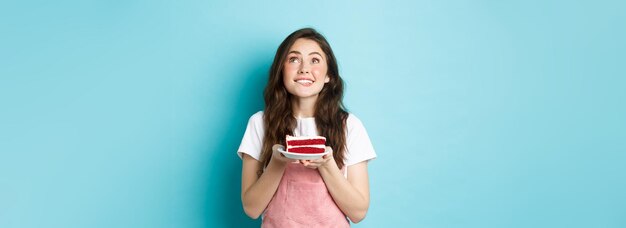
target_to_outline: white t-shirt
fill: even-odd
[[[347,119],[347,126],[346,149],[344,159],[344,163],[346,167],[356,164],[363,161],[367,161],[376,158],[376,154],[364,126],[358,118],[350,113]],[[259,161],[261,153],[265,130],[263,120],[263,111],[259,111],[250,117],[248,124],[241,143],[237,153],[240,159],[244,152]],[[296,127],[294,130],[294,136],[318,136],[314,117],[308,118],[298,118]]]

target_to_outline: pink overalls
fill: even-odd
[[[262,227],[271,228],[275,227],[279,228],[302,227],[351,227],[346,217],[338,207],[328,191],[318,170],[306,168],[301,163],[289,163],[286,168],[278,188],[264,213]]]

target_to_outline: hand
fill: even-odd
[[[291,162],[295,162],[298,160],[291,159],[286,157],[281,153],[278,150],[280,147],[283,151],[285,147],[279,144],[275,144],[272,148],[272,160],[274,160],[282,164],[293,163]]]
[[[330,152],[322,157],[322,158],[314,160],[299,160],[301,164],[308,168],[315,169],[324,166],[328,164],[332,161],[334,164],[334,159],[333,152],[332,148],[327,146],[325,151],[330,151]]]

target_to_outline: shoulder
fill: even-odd
[[[256,124],[260,123],[261,125],[263,122],[263,111],[258,111],[249,118],[249,123]]]
[[[368,161],[375,158],[376,154],[368,134],[361,120],[354,114],[350,113],[346,121],[346,149],[347,147],[344,163],[347,167],[364,161]]]
[[[350,112],[346,121],[346,126],[348,130],[351,130],[357,128],[363,128],[363,125],[361,121],[357,116]]]
[[[263,115],[263,111],[259,111],[252,115],[251,115],[248,121],[248,128],[254,129],[258,132],[260,132],[264,131],[264,124]]]

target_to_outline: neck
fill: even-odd
[[[317,98],[317,96],[312,96],[314,97],[301,98],[297,98],[292,101],[293,113],[296,118],[301,118],[314,117],[315,111],[315,106]]]

